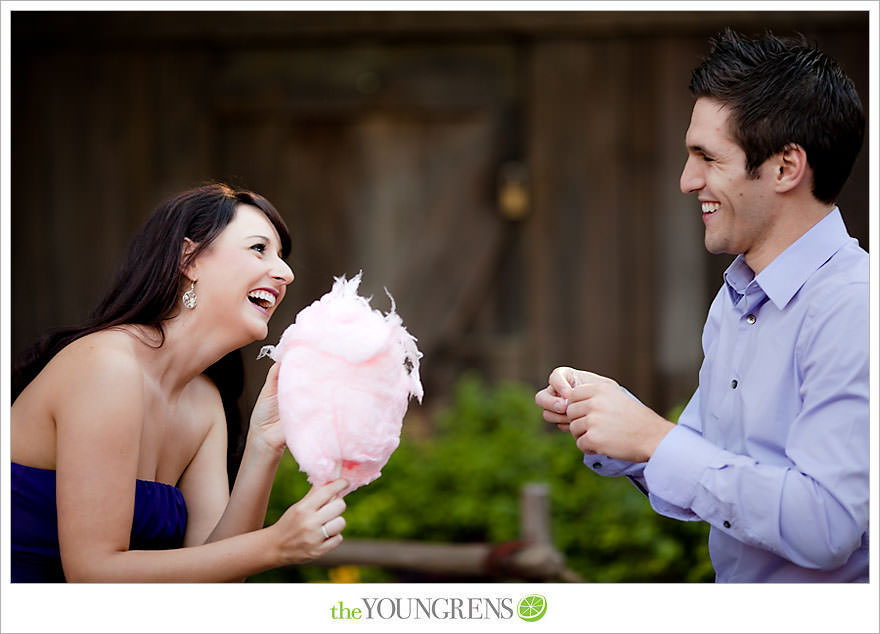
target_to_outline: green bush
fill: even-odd
[[[346,497],[346,538],[497,543],[519,539],[519,492],[526,483],[539,482],[549,484],[552,539],[555,547],[566,556],[567,566],[586,582],[663,582],[710,581],[714,578],[706,546],[708,526],[701,522],[679,522],[654,513],[647,500],[626,478],[603,478],[586,469],[571,436],[544,422],[534,402],[534,388],[509,381],[490,388],[473,374],[464,376],[456,387],[451,406],[435,416],[430,434],[410,434],[405,420],[400,447],[392,456],[379,479]],[[273,523],[291,503],[301,498],[310,486],[288,453],[277,474],[266,522]],[[329,579],[327,570],[303,565],[256,575],[251,581],[313,581]],[[410,581],[418,579],[379,569],[360,569],[357,578],[363,581]]]

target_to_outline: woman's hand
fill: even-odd
[[[279,454],[283,452],[285,445],[285,437],[280,424],[280,417],[277,398],[279,365],[275,362],[268,371],[266,379],[253,409],[250,420],[249,435],[261,441],[268,447]]]
[[[348,485],[346,480],[340,479],[320,487],[313,487],[299,502],[288,508],[278,521],[267,529],[273,532],[279,546],[281,565],[300,564],[316,558],[336,548],[343,540],[341,533],[346,523],[341,514],[346,508],[344,500],[338,496]]]

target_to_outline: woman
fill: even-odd
[[[235,581],[270,568],[304,562],[334,549],[341,541],[344,480],[313,489],[271,526],[263,527],[269,492],[285,445],[276,405],[277,365],[270,369],[253,411],[232,492],[227,477],[227,444],[234,455],[239,423],[226,417],[241,390],[241,378],[229,380],[222,371],[241,347],[268,336],[268,322],[295,276],[284,260],[290,249],[289,232],[275,208],[262,196],[216,184],[184,192],[160,206],[134,240],[115,284],[90,321],[80,327],[52,333],[24,360],[10,419],[12,471],[12,581]]]

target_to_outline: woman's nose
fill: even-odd
[[[281,281],[286,285],[292,283],[295,277],[293,271],[287,263],[279,259],[277,264],[276,269],[273,273],[273,277]]]

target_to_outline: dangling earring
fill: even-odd
[[[191,285],[189,289],[183,294],[182,299],[183,306],[189,309],[194,309],[197,303],[197,296],[194,290],[195,281],[191,281]]]

